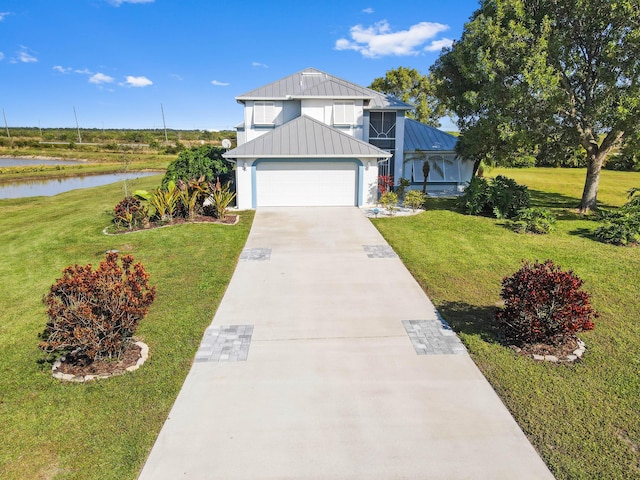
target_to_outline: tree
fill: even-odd
[[[412,68],[399,67],[386,72],[385,76],[374,79],[369,88],[395,97],[413,106],[414,110],[408,113],[408,117],[435,127],[440,127],[439,119],[448,114],[445,104],[437,99],[434,94],[434,86],[429,76],[420,74],[417,70]]]
[[[430,71],[437,86],[437,94],[457,116],[461,135],[459,152],[479,162],[488,157],[499,163],[516,151],[534,155],[552,140],[565,149],[584,147],[587,172],[580,207],[582,212],[595,209],[601,168],[609,153],[622,144],[624,138],[640,126],[640,10],[635,0],[598,1],[588,0],[484,0],[465,26],[462,38],[440,56]]]
[[[220,181],[222,184],[233,180],[233,173],[234,163],[222,157],[225,150],[224,148],[210,145],[203,146],[182,151],[176,160],[170,163],[168,167],[162,182],[162,186],[166,187],[170,181],[176,182],[182,180],[187,182],[202,177],[207,181],[212,182]]]

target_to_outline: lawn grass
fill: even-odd
[[[108,237],[101,232],[109,222],[111,209],[123,196],[121,184],[69,192],[56,196],[0,200],[1,285],[0,312],[0,479],[134,479],[141,468],[185,378],[205,329],[209,324],[227,286],[247,237],[253,216],[253,212],[241,212],[240,224],[233,226],[202,224],[184,225]],[[51,377],[51,363],[39,363],[45,356],[37,347],[38,335],[47,323],[41,298],[69,264],[99,263],[108,249],[129,253],[144,264],[158,290],[157,298],[138,330],[138,337],[150,346],[150,359],[135,373],[86,384],[61,383]],[[160,184],[161,175],[128,182],[128,187],[150,189]]]
[[[456,212],[451,199],[429,199],[427,211],[416,216],[373,220],[375,224],[466,345],[471,355],[558,479],[627,479],[640,477],[640,248],[611,246],[594,241],[591,235],[598,223],[574,213],[582,192],[585,170],[543,169],[504,170],[494,169],[488,175],[505,174],[532,188],[535,204],[552,208],[559,218],[556,231],[542,236],[516,234],[506,228],[505,222],[489,218],[466,216]],[[588,345],[584,360],[572,366],[539,363],[516,354],[497,342],[494,318],[503,278],[520,268],[522,259],[543,260],[549,257],[566,269],[573,269],[585,282],[585,289],[592,294],[592,302],[600,314],[594,330],[580,335]],[[599,197],[605,205],[622,205],[626,200],[625,191],[640,184],[640,173],[603,171]]]

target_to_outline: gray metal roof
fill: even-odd
[[[249,100],[284,100],[310,98],[324,98],[361,99],[365,101],[365,109],[384,109],[411,110],[412,106],[394,98],[381,93],[334,76],[313,68],[308,68],[301,71],[236,97],[237,101],[241,102]]]
[[[292,120],[259,137],[237,147],[222,155],[226,158],[298,158],[302,157],[311,158],[389,158],[391,154],[307,116],[303,115]]]
[[[426,125],[414,120],[405,118],[404,152],[417,151],[454,151],[458,139],[454,136],[437,129],[437,128]]]

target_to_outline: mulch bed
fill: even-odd
[[[57,371],[75,376],[96,375],[115,375],[124,373],[128,367],[135,365],[141,356],[141,348],[132,342],[127,348],[120,360],[99,360],[91,362],[86,357],[71,353],[66,355],[58,367]]]
[[[220,219],[212,216],[204,215],[196,215],[193,219],[179,218],[175,218],[168,222],[152,222],[142,227],[130,229],[118,230],[111,230],[113,226],[106,228],[104,232],[112,235],[125,234],[138,231],[150,230],[163,227],[194,223],[208,223],[230,225],[235,225],[238,221],[238,215],[227,215],[223,218]]]
[[[542,360],[560,363],[572,363],[580,359],[584,353],[585,345],[578,338],[570,337],[563,343],[556,345],[552,345],[540,343],[530,344],[525,344],[518,346],[512,345],[509,347],[519,354],[530,357],[536,360]]]

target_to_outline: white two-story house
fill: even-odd
[[[237,147],[225,153],[225,157],[236,162],[237,205],[239,209],[250,209],[262,206],[360,206],[376,204],[378,197],[378,175],[391,175],[397,185],[403,176],[421,187],[423,181],[422,164],[427,160],[431,166],[428,182],[429,190],[457,189],[470,180],[473,165],[458,158],[454,151],[455,137],[405,117],[411,106],[394,98],[309,67],[302,71],[236,97],[244,107],[244,120],[237,128]]]

